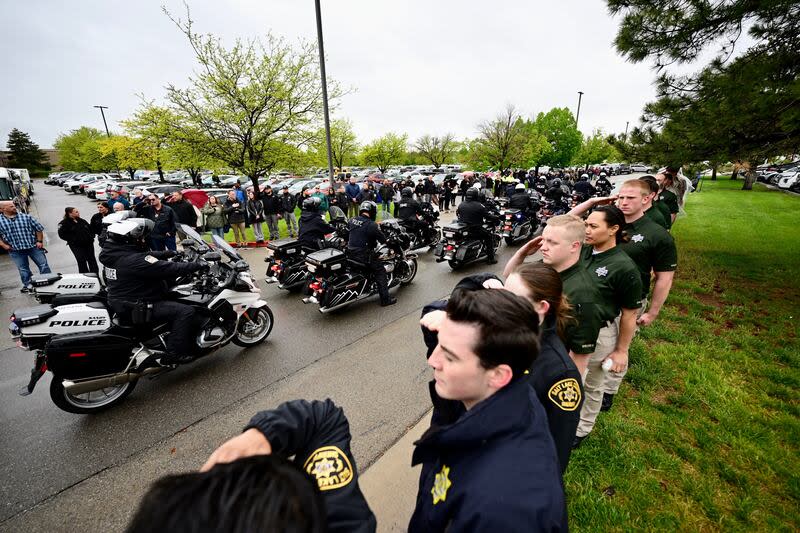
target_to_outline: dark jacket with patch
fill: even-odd
[[[319,488],[324,499],[327,517],[327,531],[334,533],[367,533],[376,531],[376,520],[359,487],[357,467],[350,448],[351,435],[348,421],[342,409],[336,406],[331,399],[323,401],[313,401],[297,400],[284,403],[275,409],[260,412],[251,419],[246,429],[255,428],[262,432],[270,443],[273,453],[285,458],[294,457],[293,462],[310,476]]]
[[[298,242],[303,246],[307,248],[319,249],[319,243],[326,235],[334,232],[335,228],[326,222],[319,212],[303,211],[299,221]]]
[[[183,199],[179,201],[170,202],[168,205],[174,212],[179,223],[187,225],[191,227],[197,227],[197,214],[193,205],[187,199]]]
[[[542,326],[540,334],[540,352],[530,368],[529,381],[546,412],[550,433],[553,438],[562,474],[566,470],[580,417],[580,412],[584,395],[581,376],[558,335],[552,318],[548,318]],[[501,279],[490,272],[464,277],[454,289],[481,290],[486,279]],[[436,398],[434,404],[442,411],[457,415],[465,410],[461,402],[440,399],[431,386],[431,396]],[[427,348],[427,357],[430,357],[438,342],[437,333],[422,327],[423,339]],[[435,310],[445,310],[447,300],[438,300],[424,307],[421,316]]]
[[[92,228],[88,222],[81,218],[73,219],[65,218],[58,224],[58,234],[61,239],[65,241],[71,246],[83,246],[91,244],[94,239],[94,233]]]
[[[547,426],[546,414],[524,375],[454,419],[447,419],[434,407],[432,426],[415,444],[412,465],[422,464],[416,507],[409,523],[408,532],[439,532],[458,533],[522,531],[567,531],[565,501],[556,454]]]
[[[98,257],[105,268],[104,273],[106,278],[109,301],[115,300],[132,302],[137,300],[156,301],[163,299],[167,291],[166,280],[173,280],[178,277],[199,270],[201,265],[197,263],[178,263],[159,259],[171,252],[140,251],[135,245],[116,242],[108,239]]]

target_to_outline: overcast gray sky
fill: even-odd
[[[579,126],[584,133],[600,127],[607,132],[623,132],[627,121],[637,124],[643,105],[654,98],[653,74],[647,64],[631,65],[617,54],[612,43],[619,23],[608,14],[604,0],[402,0],[323,0],[322,5],[328,76],[356,90],[344,98],[335,116],[350,118],[362,142],[392,131],[408,133],[412,140],[422,134],[453,132],[459,137],[474,137],[476,124],[496,114],[509,102],[528,115],[564,106],[576,111],[578,90],[584,91]],[[50,147],[58,134],[86,125],[103,129],[100,113],[92,105],[106,105],[110,129],[120,131],[118,121],[130,116],[139,103],[138,93],[160,101],[167,83],[183,86],[196,65],[187,41],[161,11],[162,3],[175,14],[184,15],[180,0],[75,0],[32,0],[27,2],[0,0],[0,18],[3,22],[2,57],[4,83],[0,84],[0,145],[13,127],[26,131],[43,148]],[[197,32],[216,34],[229,43],[235,38],[263,35],[267,30],[291,40],[316,38],[313,0],[188,0]]]

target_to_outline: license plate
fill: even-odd
[[[450,238],[454,237],[455,234],[451,232],[444,232],[444,236],[448,238]]]

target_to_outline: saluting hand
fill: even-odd
[[[434,332],[438,332],[442,323],[446,317],[446,312],[442,310],[436,310],[428,313],[423,316],[420,320],[420,324],[425,327],[429,330]]]
[[[524,257],[532,255],[536,253],[541,247],[542,241],[543,239],[541,235],[529,241],[519,249],[517,253]]]
[[[272,451],[271,445],[262,432],[255,428],[251,428],[241,434],[227,441],[215,450],[199,471],[203,472],[207,471],[217,464],[229,463],[242,458],[258,455],[269,455]]]
[[[614,196],[602,197],[598,197],[593,199],[593,204],[596,205],[605,205],[610,204],[614,202],[618,199],[618,195],[612,195]]]

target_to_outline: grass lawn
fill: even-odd
[[[677,220],[673,232],[678,246],[679,266],[669,300],[656,322],[639,333],[631,348],[631,368],[611,411],[600,416],[594,431],[573,454],[565,480],[573,531],[661,530],[666,531],[800,531],[800,343],[799,338],[800,308],[800,198],[755,185],[754,191],[740,191],[742,181],[704,181],[702,192],[688,196],[687,217]]]

